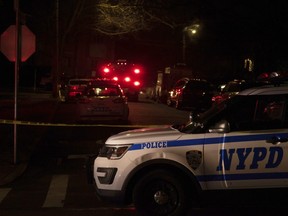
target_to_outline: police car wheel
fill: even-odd
[[[188,200],[187,189],[183,188],[183,185],[186,183],[178,176],[168,171],[160,169],[162,170],[155,170],[148,173],[138,181],[133,192],[133,201],[138,213],[142,215],[174,216],[179,215],[183,215],[185,211],[188,206]]]

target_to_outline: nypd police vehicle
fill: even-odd
[[[245,192],[269,190],[282,190],[288,187],[288,85],[265,86],[244,90],[237,95],[214,106],[206,112],[196,115],[186,124],[175,126],[165,126],[158,128],[145,128],[132,130],[119,133],[108,138],[94,162],[93,172],[97,193],[103,200],[118,201],[134,204],[137,211],[141,215],[185,215],[187,209],[206,198],[210,198],[214,200],[220,199],[219,194],[232,192],[238,194]],[[234,196],[227,196],[229,200]],[[259,197],[253,197],[255,200]]]

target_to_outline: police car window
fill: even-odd
[[[236,100],[231,104],[230,109],[227,110],[226,119],[230,122],[231,131],[259,130],[272,129],[276,129],[284,127],[284,118],[287,111],[285,99],[283,96],[266,95],[264,96],[246,96],[242,97],[240,96],[236,97],[238,101]]]
[[[253,116],[255,111],[255,107],[257,103],[257,98],[253,97],[249,97],[245,96],[245,97],[240,96],[235,98],[239,98],[239,100],[235,100],[236,102],[237,103],[233,103],[227,113],[227,119],[230,124],[231,130],[232,131],[237,131],[250,130],[251,128],[251,124],[253,120]]]
[[[225,120],[229,122],[231,132],[236,131],[250,130],[253,119],[253,116],[255,109],[257,98],[253,97],[241,96],[236,96],[232,98],[229,100],[221,102],[223,103],[227,103],[226,108],[222,110],[219,114],[210,119],[208,124],[207,125],[207,129],[212,126],[216,124],[220,121]]]
[[[261,130],[270,129],[276,129],[283,128],[287,127],[288,123],[288,114],[287,97],[285,100],[284,96],[274,96],[276,95],[260,96],[255,95],[253,96],[245,96],[237,95],[229,100],[223,101],[218,105],[204,113],[200,115],[200,117],[196,119],[194,123],[187,125],[183,130],[183,132],[190,133],[200,133],[207,132],[210,127],[214,126],[218,122],[224,120],[229,122],[231,132],[236,131]],[[194,127],[200,124],[205,126],[202,128]]]
[[[285,99],[284,96],[279,95],[281,96],[270,95],[272,96],[267,96],[260,98],[259,98],[255,112],[254,124],[257,130],[258,129],[276,129],[281,128],[285,126],[285,117],[287,113],[287,104]]]
[[[218,114],[213,116],[208,120],[205,129],[207,132],[209,128],[214,126],[219,122],[224,120],[228,122],[229,122],[230,128],[230,132],[238,131],[242,131],[249,130],[253,129],[252,125],[255,111],[255,109],[257,102],[257,97],[253,96],[239,96],[241,95],[233,97],[229,100],[223,101],[220,105],[225,105],[223,109],[219,110]]]
[[[211,124],[215,124],[222,116],[221,112],[222,113],[226,113],[225,112],[227,105],[227,101],[223,101],[220,103],[216,105],[218,106],[214,106],[209,109],[205,112],[201,113],[194,118],[192,122],[188,122],[182,129],[181,127],[181,132],[186,133],[203,133],[208,129]]]

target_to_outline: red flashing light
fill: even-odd
[[[135,81],[134,84],[134,86],[140,86],[140,82],[139,81]]]
[[[114,82],[115,81],[118,81],[118,77],[113,77]]]
[[[130,82],[131,80],[131,78],[130,77],[126,77],[124,78],[125,82]]]
[[[106,67],[102,70],[106,73],[109,73],[110,71],[111,70],[107,67]]]
[[[136,68],[135,67],[134,72],[135,74],[139,74],[140,73],[140,69]]]

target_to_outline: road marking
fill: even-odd
[[[11,188],[0,188],[0,204],[2,202],[9,192],[10,192]]]
[[[49,190],[46,197],[45,201],[42,207],[63,207],[66,195],[68,183],[68,175],[54,175],[50,184]]]

